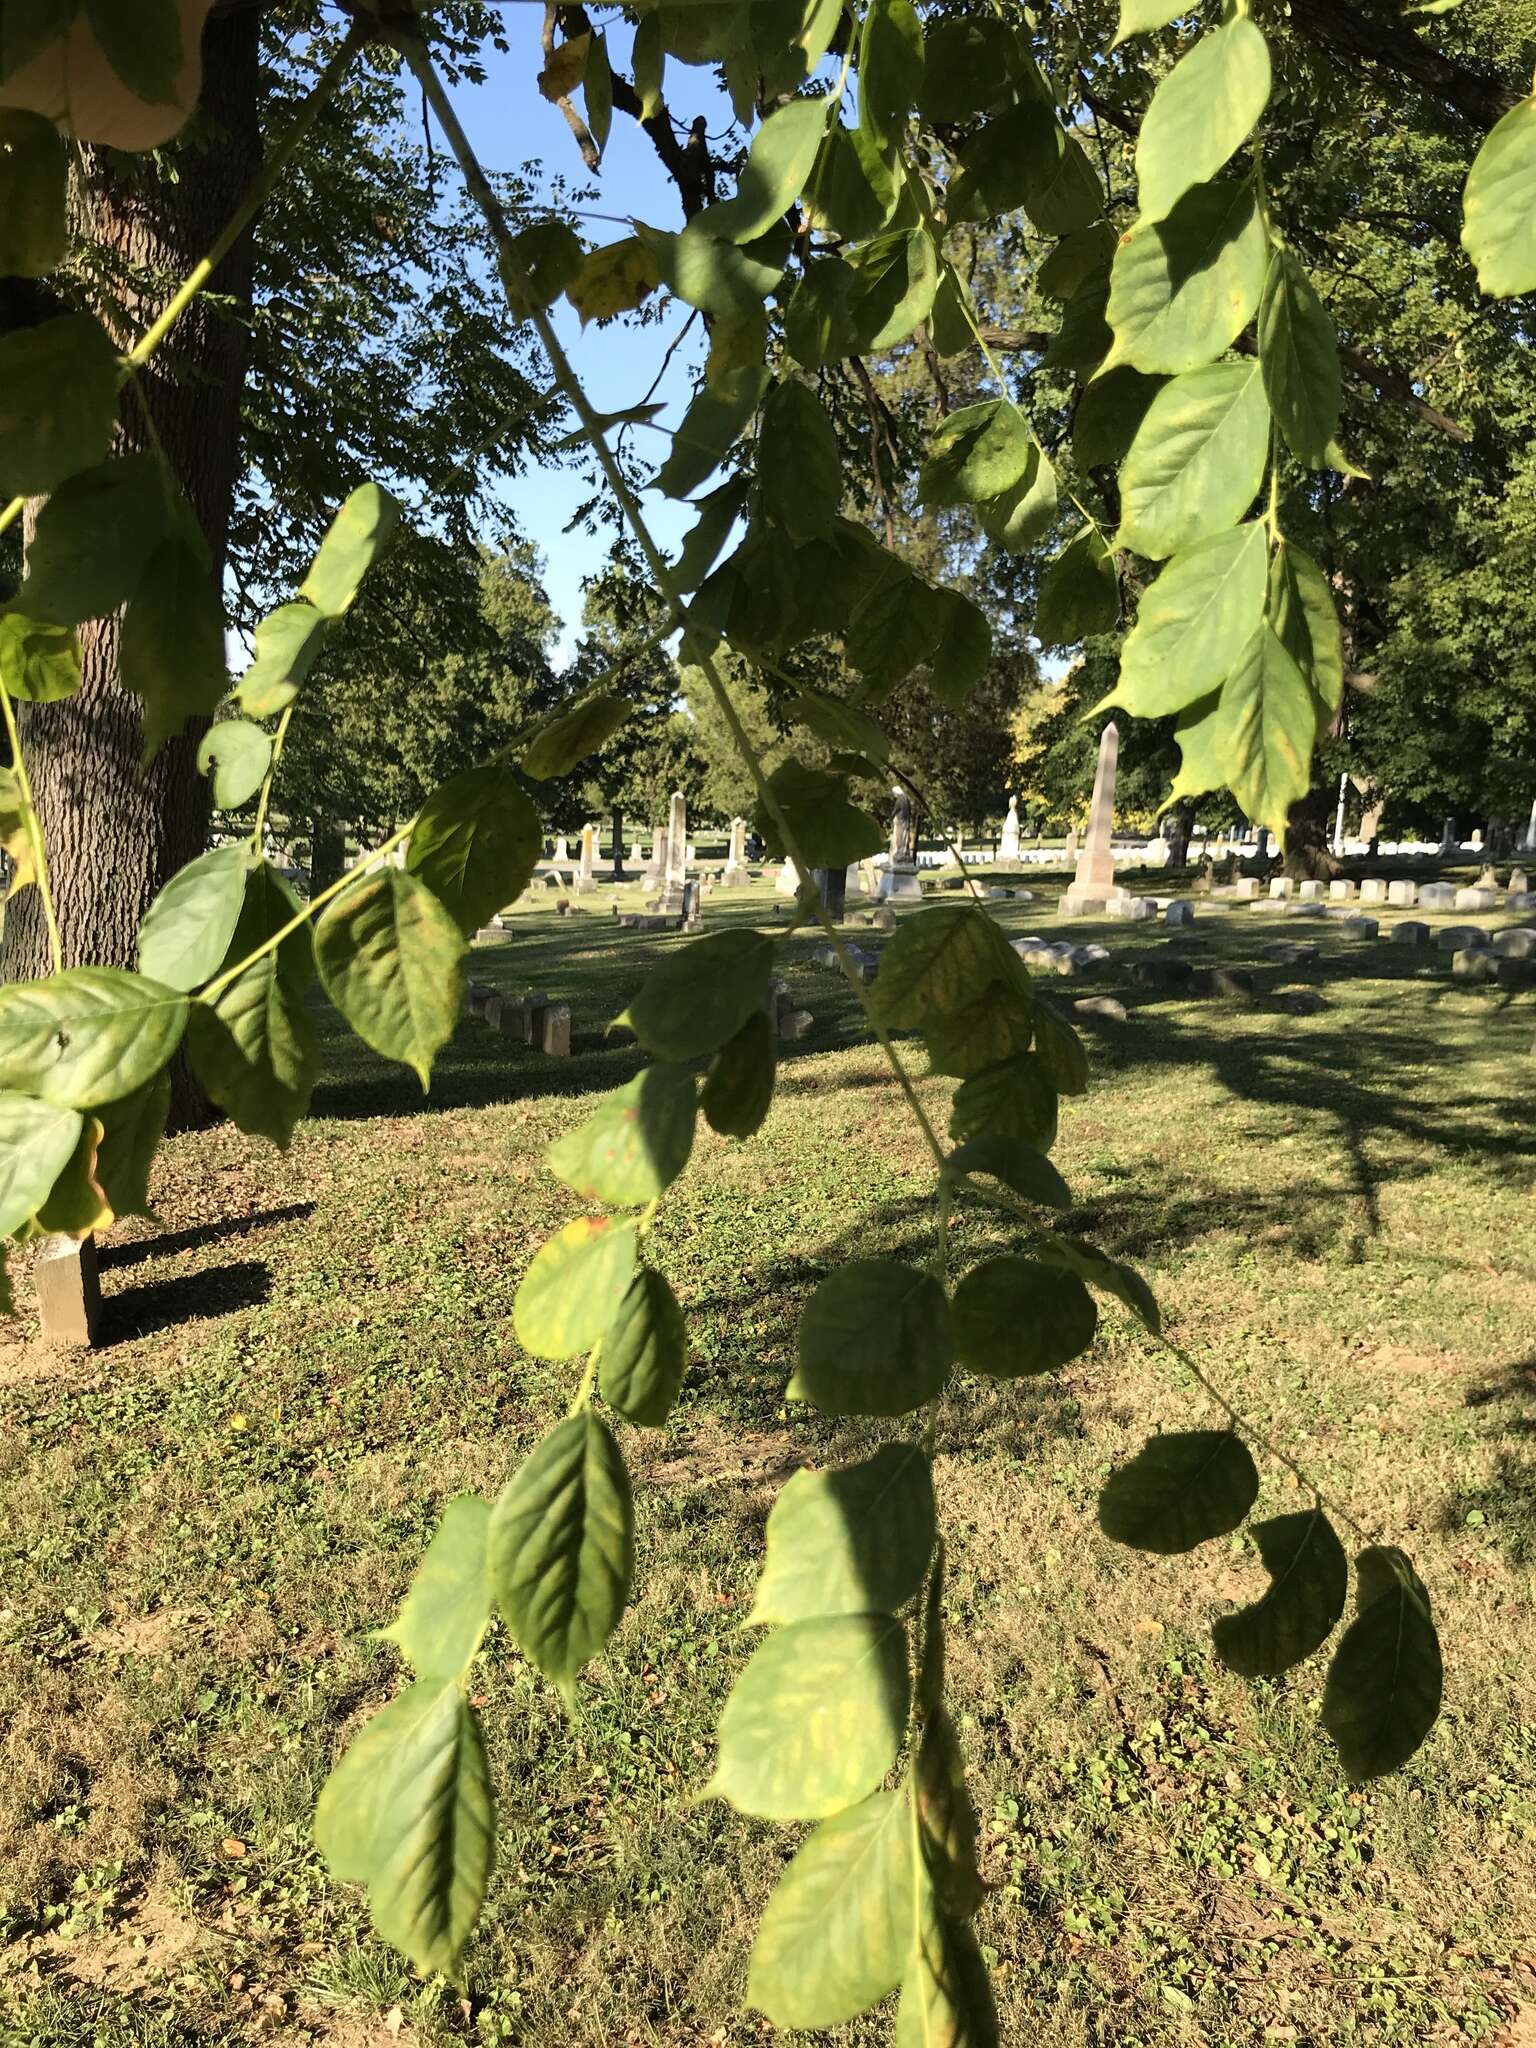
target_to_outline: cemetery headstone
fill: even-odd
[[[1487,949],[1490,945],[1489,935],[1478,927],[1458,926],[1445,927],[1436,934],[1435,943],[1438,950],[1454,952],[1465,949]]]
[[[569,1057],[571,1048],[571,1013],[569,1005],[544,1003],[538,1011],[538,1035],[534,1042],[537,1049],[552,1057]]]
[[[1426,909],[1448,909],[1454,907],[1457,892],[1454,885],[1447,883],[1432,883],[1423,885],[1419,892],[1418,907]]]
[[[910,795],[902,785],[894,789],[894,804],[888,849],[887,864],[880,874],[876,895],[882,900],[920,900],[922,893],[918,875],[915,821]]]
[[[1405,920],[1397,923],[1390,931],[1389,937],[1390,943],[1410,945],[1423,945],[1428,943],[1430,932],[1430,926],[1422,921]]]
[[[1494,934],[1492,940],[1492,951],[1501,956],[1525,960],[1536,959],[1536,928],[1526,927],[1511,927]]]
[[[1119,733],[1112,720],[1101,733],[1087,832],[1071,883],[1061,899],[1059,913],[1068,917],[1090,915],[1102,911],[1119,892],[1115,885],[1112,840],[1113,809],[1117,775]]]
[[[1469,947],[1455,950],[1452,961],[1452,974],[1454,979],[1476,983],[1494,982],[1497,978],[1498,958],[1489,949]]]
[[[1269,899],[1277,901],[1284,901],[1290,899],[1294,890],[1294,884],[1292,878],[1285,876],[1275,876],[1269,883]]]
[[[1164,923],[1170,926],[1186,926],[1194,923],[1196,914],[1194,904],[1186,900],[1178,900],[1168,904],[1164,912]]]
[[[1017,797],[1010,794],[1007,814],[1002,828],[997,857],[999,864],[1017,864],[1020,859],[1020,826],[1017,811]]]
[[[1359,898],[1362,903],[1381,904],[1387,901],[1388,882],[1383,878],[1367,878],[1360,883]]]
[[[1329,899],[1334,902],[1347,902],[1353,900],[1357,892],[1355,883],[1349,879],[1339,878],[1329,882]]]
[[[1388,886],[1386,899],[1389,905],[1400,907],[1413,907],[1417,900],[1417,886],[1410,880],[1392,880]]]

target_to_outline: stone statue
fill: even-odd
[[[910,867],[915,865],[917,852],[915,826],[911,799],[904,787],[897,786],[894,792],[895,799],[889,845],[889,858],[892,866]]]

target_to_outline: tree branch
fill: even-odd
[[[1425,42],[1411,29],[1373,18],[1347,0],[1290,0],[1291,21],[1304,36],[1345,56],[1407,78],[1481,129],[1488,129],[1520,102],[1521,92],[1497,75],[1450,57]]]
[[[635,120],[649,137],[658,157],[678,188],[685,217],[691,219],[714,199],[713,167],[707,144],[707,123],[702,115],[691,122],[687,142],[680,141],[671,117],[664,105],[650,118],[642,118],[642,102],[632,83],[616,71],[611,78],[612,106]],[[556,12],[568,38],[591,31],[592,24],[583,4],[550,6],[548,19],[552,22]]]

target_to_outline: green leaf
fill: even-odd
[[[746,2000],[781,2028],[828,2028],[851,2019],[897,1987],[912,1943],[916,1874],[913,1868],[913,1833],[907,1798],[903,1793],[878,1791],[852,1808],[824,1820],[790,1862],[765,1910],[751,1954]]]
[[[1176,374],[1216,359],[1235,339],[1258,310],[1267,267],[1268,241],[1251,180],[1197,185],[1181,198],[1165,220],[1138,222],[1120,242],[1112,268],[1106,313],[1114,342],[1103,371],[1125,362],[1147,373]]]
[[[123,621],[120,652],[120,678],[125,688],[142,699],[145,758],[149,758],[162,742],[180,732],[190,720],[211,716],[227,690],[224,610],[200,537],[195,545],[179,532],[162,542],[153,553],[134,592]]]
[[[315,1819],[315,1839],[336,1878],[366,1883],[371,1914],[378,1933],[424,1973],[454,1975],[457,1960],[477,1921],[494,1855],[494,1819],[486,1760],[478,1726],[456,1683],[419,1681],[372,1719],[338,1764],[321,1792]]]
[[[797,542],[827,537],[839,510],[843,492],[841,457],[832,422],[809,388],[793,377],[775,385],[766,402],[758,444],[758,472],[765,513]]]
[[[795,361],[812,370],[854,352],[859,346],[856,315],[860,278],[852,266],[838,258],[808,260],[785,309],[784,332],[786,346]]]
[[[773,955],[773,940],[755,931],[738,928],[709,934],[665,955],[650,972],[620,1021],[628,1024],[649,1052],[662,1059],[684,1061],[715,1051],[740,1030],[752,1013],[765,1007]]]
[[[818,690],[804,690],[789,701],[787,708],[793,719],[805,726],[831,749],[856,752],[882,764],[890,754],[890,739],[876,720],[847,700],[827,695]]]
[[[986,1967],[970,1929],[935,1911],[930,1903],[920,1912],[918,1934],[903,1980],[895,2036],[895,2048],[998,2048],[999,2038],[995,2008]]]
[[[1108,1256],[1082,1240],[1053,1234],[1035,1241],[1032,1247],[1038,1257],[1076,1273],[1092,1285],[1112,1294],[1131,1310],[1152,1334],[1160,1334],[1162,1325],[1158,1305],[1145,1279],[1133,1268]]]
[[[634,88],[641,101],[640,117],[643,122],[653,118],[662,110],[665,60],[659,15],[652,12],[643,14],[635,33],[631,59]]]
[[[553,219],[536,222],[513,237],[512,250],[521,278],[506,276],[506,290],[514,311],[520,318],[528,318],[533,305],[546,310],[568,289],[581,273],[586,254],[577,236],[565,222]]]
[[[1002,1380],[1057,1370],[1091,1346],[1097,1327],[1097,1309],[1091,1296],[1079,1277],[1019,1256],[992,1259],[969,1272],[956,1290],[953,1307],[957,1355],[961,1366]]]
[[[449,1501],[395,1620],[378,1633],[398,1646],[420,1680],[452,1680],[465,1670],[479,1647],[492,1611],[486,1551],[491,1507],[475,1494],[462,1494]]]
[[[184,995],[136,974],[113,968],[73,968],[44,980],[0,986],[0,1087],[35,1096],[55,1106],[84,1109],[115,1101],[145,1085],[171,1057],[185,1028],[188,1007]]]
[[[45,494],[77,471],[102,462],[110,444],[117,416],[118,354],[97,321],[85,314],[69,314],[0,335],[0,496]]]
[[[959,707],[988,671],[993,659],[993,638],[990,622],[978,605],[958,591],[946,588],[933,592],[935,610],[944,621],[938,642],[930,656],[929,691],[942,702]]]
[[[904,341],[928,315],[934,301],[939,279],[938,258],[932,239],[924,228],[900,229],[876,237],[860,248],[849,267],[855,272],[855,292],[850,311],[856,340],[862,352],[877,353]]]
[[[844,777],[831,772],[808,768],[791,757],[782,762],[766,780],[793,834],[797,849],[811,867],[841,868],[880,850],[886,844],[886,834],[876,819],[850,802]],[[788,853],[775,818],[759,807],[753,814],[772,854]]]
[[[569,1696],[575,1676],[601,1650],[622,1617],[633,1569],[633,1512],[629,1478],[619,1448],[607,1426],[588,1407],[567,1418],[545,1437],[503,1490],[492,1511],[488,1541],[489,1571],[496,1600],[523,1652]]]
[[[805,193],[805,208],[815,225],[849,243],[863,242],[889,224],[898,200],[897,160],[863,130],[850,130],[835,122],[827,132]]]
[[[706,577],[747,504],[749,488],[745,478],[734,478],[699,501],[699,519],[686,537],[673,572],[673,583],[684,593],[694,592]]]
[[[1067,305],[1057,334],[1051,342],[1043,359],[1045,366],[1075,372],[1081,377],[1096,372],[1112,345],[1113,335],[1105,319],[1110,287],[1108,277],[1094,275],[1082,285]]]
[[[152,1214],[148,1192],[149,1172],[167,1120],[171,1088],[169,1071],[163,1070],[130,1094],[97,1108],[95,1115],[102,1132],[95,1164],[96,1179],[116,1217]]]
[[[199,772],[212,775],[214,808],[233,811],[245,805],[260,787],[271,761],[272,743],[268,734],[243,719],[227,718],[213,725],[199,743],[196,760]]]
[[[1341,629],[1330,583],[1315,560],[1301,548],[1282,537],[1271,556],[1267,604],[1269,620],[1280,640],[1303,673],[1316,699],[1319,738],[1329,729],[1342,700],[1344,671]]]
[[[1188,11],[1188,0],[1120,0],[1119,21],[1113,47],[1136,34],[1145,33],[1165,26]]]
[[[1098,221],[1067,234],[1042,262],[1034,278],[1038,290],[1064,304],[1070,303],[1085,284],[1095,280],[1107,281],[1118,241],[1114,226],[1106,221]]]
[[[604,33],[597,32],[592,35],[582,79],[588,126],[600,152],[605,152],[611,128],[613,103],[612,76]]]
[[[946,359],[967,353],[977,341],[970,319],[967,293],[954,267],[943,265],[928,321],[929,337],[937,354]]]
[[[34,112],[0,107],[0,275],[42,277],[63,263],[69,241],[66,202],[68,163],[64,141],[53,122]],[[11,25],[8,17],[4,27],[9,58]]]
[[[653,251],[658,279],[681,300],[716,318],[739,318],[761,313],[763,302],[775,289],[783,273],[785,252],[782,237],[772,234],[742,247],[715,236],[702,226],[702,213],[677,236],[646,228],[643,233]]]
[[[661,279],[655,248],[649,242],[633,236],[587,252],[576,275],[567,284],[566,293],[584,328],[592,319],[600,322],[637,307]]]
[[[240,917],[251,859],[248,847],[243,843],[216,849],[197,858],[178,871],[158,893],[145,915],[138,939],[138,964],[140,973],[171,988],[188,992],[212,978],[222,965]]]
[[[947,1158],[944,1171],[953,1178],[979,1173],[994,1177],[1023,1198],[1045,1206],[1066,1209],[1072,1205],[1070,1191],[1053,1164],[1042,1152],[1022,1139],[985,1132],[960,1144]]]
[[[914,1761],[913,1780],[926,1867],[939,1903],[948,1911],[964,1918],[975,1912],[986,1892],[977,1865],[978,1823],[966,1783],[963,1757],[952,1721],[941,1704],[929,1707]]]
[[[692,1150],[696,1112],[696,1091],[693,1076],[685,1067],[661,1062],[648,1067],[628,1083],[610,1092],[586,1122],[550,1147],[545,1162],[551,1171],[581,1196],[615,1206],[640,1206],[657,1198],[683,1171]]]
[[[681,1387],[688,1363],[685,1320],[669,1284],[658,1272],[644,1266],[635,1273],[601,1342],[600,1383],[604,1399],[626,1420],[643,1426],[660,1427],[666,1423]]]
[[[1042,1061],[1028,1050],[1017,1052],[970,1075],[955,1093],[950,1122],[950,1136],[958,1142],[982,1134],[1016,1139],[1045,1153],[1055,1141],[1057,1129],[1057,1093]]]
[[[79,1112],[16,1093],[0,1093],[0,1236],[8,1236],[21,1229],[40,1208],[71,1161],[86,1124]]]
[[[776,1075],[776,1036],[766,1011],[757,1009],[717,1051],[704,1082],[700,1101],[707,1122],[718,1134],[739,1139],[751,1138],[762,1125],[772,1101]]]
[[[1025,974],[998,924],[982,908],[969,904],[927,906],[903,921],[884,949],[874,998],[884,1024],[896,1029],[923,1028],[937,1015],[959,1011],[986,993],[995,981]]]
[[[925,38],[925,60],[917,104],[922,117],[929,122],[946,126],[999,110],[1012,97],[1013,38],[1005,21],[984,16],[963,16],[929,23]]]
[[[1269,48],[1261,31],[1243,15],[1202,36],[1159,85],[1141,123],[1136,154],[1141,220],[1162,221],[1189,188],[1213,177],[1248,137],[1267,105],[1272,87]]]
[[[236,695],[243,711],[255,719],[277,714],[293,702],[329,638],[332,621],[306,600],[283,604],[260,621],[255,628],[253,660],[236,685]]]
[[[1312,1654],[1330,1636],[1345,1608],[1349,1569],[1343,1547],[1321,1508],[1274,1518],[1255,1525],[1250,1531],[1272,1583],[1261,1599],[1236,1613],[1218,1618],[1212,1627],[1216,1654],[1229,1668],[1248,1678],[1279,1676]]]
[[[816,1472],[801,1469],[788,1480],[769,1515],[766,1532],[766,1560],[747,1625],[774,1626],[832,1614],[896,1611],[920,1590],[936,1536],[934,1498],[928,1457],[914,1445],[892,1443],[858,1464]]]
[[[927,504],[941,506],[981,503],[1011,492],[1039,456],[1024,418],[1009,399],[990,399],[949,413],[933,436],[919,479],[919,497]]]
[[[1159,560],[1239,521],[1250,507],[1263,481],[1269,452],[1269,413],[1259,363],[1251,361],[1215,364],[1174,377],[1153,398],[1120,471],[1122,522],[1115,544]]]
[[[175,498],[155,456],[135,453],[69,476],[41,508],[27,552],[27,575],[14,601],[15,609],[30,619],[66,627],[117,611],[135,595],[151,557],[174,526]]]
[[[879,143],[889,146],[899,145],[905,133],[910,108],[921,87],[924,65],[924,44],[921,24],[909,0],[871,0],[865,16],[858,57],[860,124]]]
[[[1058,1015],[1047,1001],[1037,998],[1035,1010],[1035,1031],[1034,1050],[1058,1095],[1080,1095],[1086,1092],[1088,1084],[1088,1061],[1081,1039],[1075,1029]]]
[[[960,170],[949,187],[948,212],[951,220],[980,219],[1011,213],[1022,205],[1040,233],[1058,237],[1092,224],[1104,212],[1104,195],[1097,176],[1077,141],[1063,130],[1051,100],[1030,95],[990,121],[959,151]]]
[[[949,621],[947,607],[937,592],[912,574],[903,574],[875,586],[855,605],[843,641],[849,663],[860,672],[871,695],[882,697],[933,654]]]
[[[1269,405],[1289,447],[1298,460],[1317,470],[1331,467],[1329,451],[1338,431],[1341,399],[1341,375],[1334,323],[1303,268],[1290,250],[1281,247],[1271,257],[1258,316],[1259,356]]]
[[[731,373],[720,388],[704,386],[696,394],[674,436],[672,450],[653,481],[654,487],[673,498],[686,498],[717,469],[758,408],[769,383],[766,369],[750,368]]]
[[[1033,442],[1022,474],[1010,490],[981,504],[978,515],[989,538],[1012,553],[1027,553],[1056,520],[1058,501],[1055,469],[1050,461]]]
[[[1173,794],[1226,785],[1252,821],[1269,828],[1283,845],[1289,809],[1310,787],[1312,750],[1318,723],[1317,704],[1299,667],[1271,627],[1263,623],[1240,654],[1212,709],[1199,708],[1175,730],[1183,759]]]
[[[1536,239],[1530,228],[1536,213],[1536,98],[1533,94],[1504,115],[1484,141],[1472,165],[1464,191],[1462,244],[1476,269],[1480,289],[1489,296],[1506,297],[1536,290]]]
[[[959,1010],[932,1019],[922,1030],[932,1072],[967,1080],[1027,1052],[1033,1037],[1035,1006],[1022,966],[1016,974],[993,982],[978,999]]]
[[[13,698],[34,702],[54,702],[68,698],[79,688],[81,677],[77,637],[71,629],[33,621],[12,610],[0,614],[0,679]]]
[[[922,1405],[942,1390],[955,1354],[949,1305],[938,1282],[926,1273],[885,1260],[855,1260],[835,1269],[821,1281],[802,1313],[798,1333],[798,1366],[787,1391],[790,1398],[810,1401],[828,1415],[902,1415]]]
[[[821,1820],[850,1807],[875,1790],[895,1760],[905,1730],[910,1684],[903,1624],[888,1615],[862,1614],[804,1620],[774,1633],[754,1653],[732,1689],[720,1720],[718,1762],[706,1793],[724,1799],[742,1813],[773,1820]]]
[[[337,513],[297,594],[332,619],[346,614],[354,601],[364,577],[391,542],[402,518],[401,504],[387,491],[375,483],[366,483],[352,492]]]
[[[298,1120],[307,1113],[319,1069],[318,1035],[303,998],[314,973],[313,941],[308,925],[300,926],[250,965],[213,1001],[193,1004],[188,1031],[188,1054],[204,1090],[244,1132],[265,1137],[285,1150]],[[265,862],[250,869],[238,922],[223,967],[235,967],[289,924],[301,907],[289,884]]]
[[[513,902],[528,884],[543,850],[540,818],[511,773],[501,766],[491,764],[462,772],[437,788],[426,800],[411,829],[406,865],[442,902],[467,938],[493,914]]]
[[[181,13],[176,0],[140,0],[129,19],[115,0],[84,0],[85,12],[98,45],[121,81],[140,99],[151,105],[175,103],[177,78],[183,61]]]
[[[1092,381],[1082,393],[1072,420],[1072,448],[1080,468],[1117,467],[1131,446],[1153,400],[1165,386],[1165,381],[1123,365]]]
[[[1050,564],[1041,582],[1034,624],[1037,637],[1047,646],[1073,646],[1092,635],[1110,631],[1119,619],[1120,596],[1115,554],[1097,527],[1087,526],[1065,545]]]
[[[1356,1558],[1358,1613],[1340,1643],[1329,1669],[1322,1710],[1322,1723],[1337,1745],[1349,1777],[1357,1782],[1396,1771],[1421,1747],[1440,1711],[1443,1678],[1441,1653],[1426,1591],[1405,1554],[1393,1548],[1371,1547]]]
[[[1142,597],[1135,627],[1123,645],[1119,678],[1106,702],[1120,703],[1139,717],[1157,717],[1176,711],[1219,688],[1240,661],[1263,620],[1268,568],[1266,529],[1257,521],[1206,538],[1176,555]]]
[[[524,774],[537,781],[550,780],[567,774],[581,761],[601,749],[630,716],[633,706],[623,698],[607,694],[589,697],[542,730],[526,749],[521,764]]]
[[[1200,1430],[1152,1436],[1135,1457],[1111,1474],[1100,1495],[1099,1522],[1103,1533],[1112,1540],[1160,1555],[1180,1554],[1240,1526],[1258,1493],[1258,1475],[1246,1446],[1233,1431]]]
[[[463,1003],[463,939],[450,914],[421,882],[391,864],[345,890],[323,911],[315,930],[316,959],[324,989],[351,1028],[376,1052],[413,1068],[426,1091],[434,1058],[453,1033]]]
[[[707,207],[694,218],[690,231],[739,244],[755,240],[783,218],[806,185],[822,143],[830,101],[825,97],[795,99],[771,113],[754,135],[733,198]]]
[[[591,1351],[615,1317],[636,1268],[637,1233],[633,1221],[601,1217],[574,1219],[546,1241],[525,1271],[514,1301],[514,1329],[519,1343],[535,1356],[560,1359]]]

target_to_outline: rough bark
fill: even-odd
[[[66,967],[88,963],[132,967],[142,913],[169,876],[203,849],[208,821],[207,785],[195,768],[197,731],[170,743],[143,769],[140,708],[118,683],[119,617],[88,622],[80,631],[83,687],[65,703],[18,706],[21,734],[44,833]],[[203,101],[174,179],[159,174],[149,160],[88,151],[79,202],[86,230],[105,247],[107,265],[179,280],[203,257],[260,165],[258,15],[254,10],[211,19],[205,33]],[[117,445],[123,452],[152,445],[143,410],[204,531],[220,579],[238,463],[240,396],[245,356],[246,321],[203,301],[192,308],[139,382],[140,399],[125,392]],[[8,906],[0,968],[5,979],[25,979],[49,972],[47,939],[37,894],[29,890]],[[209,289],[245,309],[250,305],[252,264],[247,236],[214,275]],[[159,311],[159,292],[153,300],[126,293],[120,308],[101,309],[117,340],[128,341]],[[173,1123],[201,1120],[203,1106],[189,1074],[182,1073],[173,1100]]]

